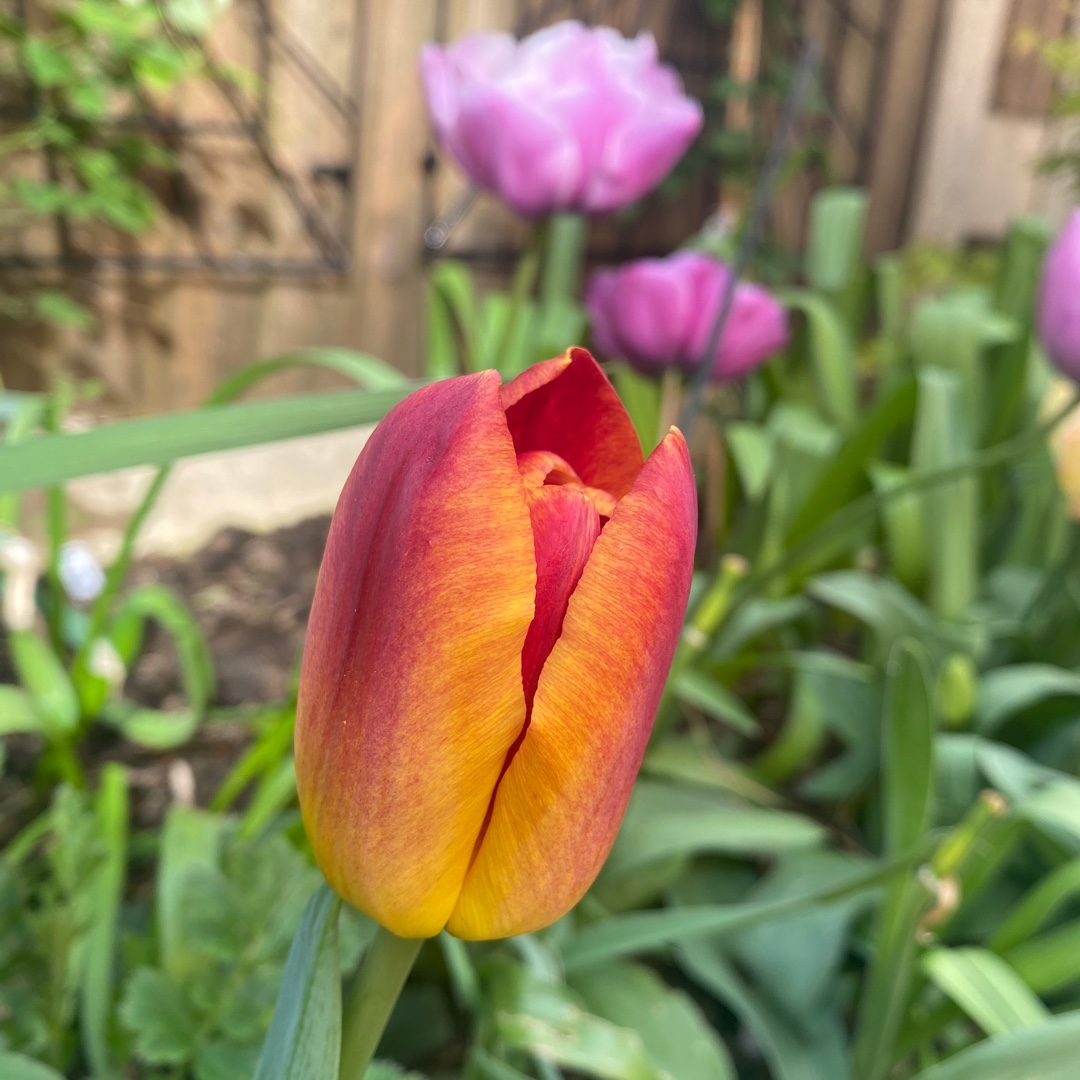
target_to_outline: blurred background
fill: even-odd
[[[488,280],[508,272],[525,229],[492,195],[470,199],[462,175],[435,153],[417,72],[420,46],[498,27],[524,34],[567,17],[616,27],[630,35],[647,29],[707,112],[705,131],[672,177],[647,201],[594,227],[589,248],[594,263],[667,253],[713,218],[729,222],[744,208],[805,34],[821,47],[821,78],[790,154],[771,214],[767,252],[777,274],[805,239],[808,198],[825,184],[854,183],[868,190],[867,255],[915,244],[969,249],[999,241],[1010,218],[1030,212],[1062,218],[1080,167],[1070,148],[1070,113],[1080,109],[1061,87],[1071,57],[1059,47],[1077,35],[1070,0],[675,0],[542,3],[523,0],[447,0],[401,5],[377,1],[175,0],[173,58],[158,56],[158,85],[114,96],[93,121],[117,152],[141,155],[139,167],[121,172],[134,194],[110,174],[89,182],[92,191],[130,207],[76,206],[73,189],[87,187],[67,149],[34,128],[34,107],[63,87],[61,75],[8,56],[4,71],[3,164],[9,183],[0,236],[0,289],[6,298],[0,374],[10,389],[39,389],[57,367],[100,380],[107,405],[127,414],[195,405],[226,375],[257,359],[309,345],[340,345],[367,351],[414,375],[422,369],[426,269],[435,254],[467,260]],[[8,40],[45,17],[50,5],[24,1],[7,8]],[[277,388],[299,390],[327,384],[326,374],[285,375]],[[452,223],[443,246],[424,247],[425,230],[441,217]],[[47,289],[54,304],[43,311],[13,301]],[[193,44],[208,62],[196,72],[185,50]],[[56,293],[77,303],[92,319],[55,300]],[[119,138],[149,145],[117,149]]]

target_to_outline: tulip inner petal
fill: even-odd
[[[522,677],[526,708],[525,720],[520,732],[508,751],[474,849],[473,860],[479,851],[491,819],[500,782],[526,737],[531,719],[532,704],[544,664],[559,638],[571,595],[576,587],[604,523],[617,502],[609,493],[582,485],[573,470],[558,456],[544,452],[531,452],[519,456],[519,466],[525,485],[533,533],[537,575],[534,617],[530,625],[522,651]]]

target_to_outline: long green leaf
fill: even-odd
[[[891,392],[876,403],[865,419],[843,442],[803,503],[788,529],[786,539],[788,546],[804,541],[829,516],[848,502],[864,480],[869,463],[879,455],[884,439],[910,422],[914,416],[917,397],[916,381],[912,378],[906,378],[895,386]]]
[[[87,1057],[95,1075],[106,1076],[110,1070],[109,1023],[113,1013],[114,975],[117,969],[117,952],[120,908],[126,879],[128,828],[127,774],[123,766],[110,763],[103,768],[95,808],[103,846],[103,858],[96,871],[91,894],[92,913],[86,937],[81,984],[82,999],[80,1017],[82,1035]]]
[[[931,823],[933,800],[933,756],[934,722],[928,678],[921,648],[909,638],[898,643],[889,662],[887,675],[884,722],[883,755],[885,852],[892,857],[899,856],[915,848]]]
[[[342,901],[324,885],[309,901],[291,947],[270,1027],[254,1072],[254,1080],[313,1080],[318,1077],[333,1080],[338,1076],[342,1020],[340,964],[338,952],[338,915]]]
[[[562,955],[567,972],[584,970],[592,966],[635,953],[646,952],[704,934],[727,934],[769,921],[800,914],[815,906],[841,900],[878,887],[898,874],[909,872],[915,858],[909,858],[863,870],[855,871],[843,881],[790,898],[767,902],[712,905],[639,912],[607,919],[584,927],[562,944]]]
[[[61,484],[73,478],[138,465],[165,464],[178,458],[351,427],[377,421],[420,382],[399,389],[372,391],[348,391],[234,405],[122,421],[86,432],[50,435],[12,446],[0,446],[0,493]]]
[[[399,371],[374,356],[349,350],[323,347],[312,347],[278,357],[249,364],[219,384],[205,403],[209,406],[219,406],[233,401],[257,383],[278,373],[297,368],[309,367],[336,372],[370,391],[395,390],[409,385],[407,378]]]
[[[1041,1025],[981,1042],[945,1061],[918,1073],[913,1080],[1075,1080],[1080,1053],[1080,1012],[1069,1012],[1055,1017]]]
[[[939,948],[928,951],[922,958],[922,969],[929,979],[954,1001],[991,1037],[1010,1032],[1038,1026],[1049,1018],[1049,1011],[1008,964],[994,953],[979,948]]]

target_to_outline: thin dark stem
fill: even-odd
[[[732,309],[737,285],[745,274],[757,252],[776,181],[790,142],[810,92],[819,61],[819,50],[813,42],[807,41],[804,46],[781,120],[768,150],[737,256],[725,287],[706,347],[698,361],[688,394],[679,419],[679,426],[684,432],[688,432],[701,406],[704,388],[709,379],[726,324]]]

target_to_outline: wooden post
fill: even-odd
[[[924,126],[923,121],[934,79],[935,57],[943,0],[920,0],[899,5],[886,58],[887,71],[883,87],[884,100],[876,124],[878,132],[870,174],[870,205],[867,229],[867,248],[871,254],[893,249],[904,241],[912,189],[916,179],[916,166]]]

